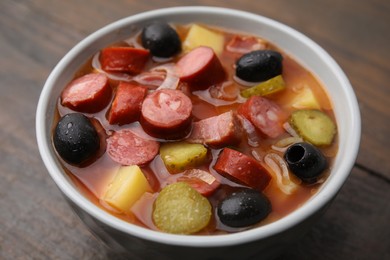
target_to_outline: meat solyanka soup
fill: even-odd
[[[331,104],[323,88],[313,75],[281,50],[263,38],[199,24],[175,25],[157,22],[148,25],[125,41],[109,45],[91,57],[64,88],[58,100],[58,114],[54,123],[53,144],[66,172],[85,195],[99,207],[128,222],[155,230],[178,234],[220,234],[241,231],[278,220],[300,206],[316,192],[329,174],[333,159],[337,151],[336,127]]]

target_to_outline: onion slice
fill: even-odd
[[[253,124],[243,116],[237,115],[237,119],[238,118],[240,122],[242,127],[244,130],[247,136],[247,140],[249,145],[252,147],[258,147],[260,142],[260,139]]]
[[[293,128],[288,122],[286,122],[283,124],[283,128],[292,136],[295,137],[299,137],[299,136]]]
[[[164,80],[160,86],[156,89],[177,89],[180,80],[179,77],[176,67],[177,66],[173,63],[168,63],[156,67],[151,70],[154,71],[166,71],[166,75]]]
[[[137,75],[138,76],[133,77],[133,80],[137,82],[142,85],[153,86],[157,87],[161,85],[164,81],[166,76],[166,73],[162,71],[148,71]]]
[[[278,187],[283,193],[287,195],[291,195],[299,187],[298,184],[299,184],[297,179],[295,177],[293,181],[293,177],[289,172],[287,166],[284,160],[278,154],[274,153],[269,153],[264,157],[264,161],[268,167],[272,170],[272,172],[276,178],[276,183]]]
[[[246,81],[241,79],[235,75],[233,77],[234,81],[235,81],[239,84],[246,87],[252,87],[261,83],[263,81],[257,82],[252,82]]]
[[[288,148],[290,146],[293,144],[297,143],[302,141],[302,138],[292,136],[294,137],[289,137],[279,140],[278,142],[271,146],[272,149],[277,151],[282,152],[284,153]]]
[[[130,46],[138,49],[144,49],[144,47],[139,43],[137,39],[141,38],[140,37],[141,32],[138,32],[137,34],[130,38],[124,41]]]

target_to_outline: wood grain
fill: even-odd
[[[49,176],[39,156],[35,139],[35,111],[41,89],[52,68],[70,48],[89,34],[108,23],[133,14],[158,8],[183,5],[181,1],[170,0],[132,1],[119,0],[114,2],[99,0],[92,1],[2,0],[0,4],[0,152],[0,259],[127,259],[122,255],[118,255],[108,249],[88,231],[72,211]],[[349,0],[294,0],[290,1],[274,0],[254,1],[250,0],[198,1],[186,1],[184,5],[210,5],[239,9],[267,16],[287,24],[312,38],[333,56],[347,74],[356,92],[360,105],[363,125],[361,147],[357,162],[349,179],[328,211],[301,241],[297,242],[278,259],[390,259],[390,164],[389,155],[390,139],[389,92],[390,72],[390,2],[386,0],[359,1]]]

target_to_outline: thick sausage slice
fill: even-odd
[[[142,126],[146,132],[153,136],[168,139],[173,139],[182,137],[188,134],[192,119],[191,113],[192,111],[192,104],[189,98],[179,90],[163,89],[154,92],[146,97],[142,105],[141,114],[141,119],[140,121]]]
[[[150,54],[148,50],[135,48],[131,47],[109,47],[102,50],[100,54],[100,60],[102,69],[109,72],[127,72],[131,74],[137,74],[141,72],[149,58]]]
[[[205,89],[214,84],[222,82],[225,79],[226,75],[225,71],[221,63],[212,48],[201,46],[194,49],[181,58],[177,63],[177,66],[179,73],[181,81],[186,82],[191,86],[192,90],[201,89]]]
[[[109,155],[114,161],[119,163],[123,165],[144,165],[154,159],[157,154],[159,150],[159,144],[156,140],[146,139],[137,135],[129,129],[124,129],[114,133],[114,134],[107,139],[107,151]]]
[[[111,99],[112,91],[110,86],[106,75],[101,73],[91,73],[83,76],[72,81],[67,85],[62,93],[61,98],[62,105],[70,108],[73,110],[80,112],[93,113],[97,112],[101,110],[108,105]]]
[[[273,138],[277,137],[284,132],[282,125],[285,120],[286,120],[286,116],[279,106],[275,103],[267,99],[260,96],[253,96],[238,108],[237,113],[241,115],[251,122],[255,127],[259,131],[269,137]]]
[[[198,192],[204,196],[209,196],[214,193],[216,189],[220,186],[220,182],[212,175],[208,172],[198,169],[189,169],[191,170],[187,170],[176,180],[186,182],[193,188],[198,191]]]
[[[187,140],[188,142],[205,144],[215,148],[223,147],[224,146],[237,144],[240,140],[240,130],[238,126],[238,123],[232,111],[223,113],[217,116],[212,117],[193,123],[193,126],[191,134]]]
[[[138,120],[140,116],[142,103],[147,93],[147,88],[143,86],[135,85],[130,83],[124,82],[120,82],[117,88],[116,94],[111,106],[108,116],[108,120],[110,124],[117,124],[121,125],[131,123]]]
[[[220,154],[214,167],[217,172],[228,179],[233,181],[250,187],[261,191],[267,186],[271,179],[271,176],[265,168],[254,159],[240,152],[227,148],[225,148]]]

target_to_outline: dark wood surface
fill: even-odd
[[[93,1],[1,0],[0,5],[0,154],[0,259],[119,259],[123,258],[103,246],[84,226],[71,210],[48,174],[39,156],[35,136],[35,111],[40,92],[46,78],[55,65],[67,51],[79,41],[102,26],[124,17],[144,11],[164,7],[182,5],[210,5],[234,8],[261,14],[285,23],[302,32],[317,42],[334,57],[348,75],[358,97],[363,122],[361,146],[358,158],[350,177],[328,211],[301,241],[297,241],[280,259],[390,259],[390,122],[390,0],[294,0],[290,1],[274,0],[167,1],[157,0],[140,1],[124,0],[113,1],[97,0]]]

